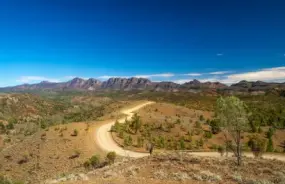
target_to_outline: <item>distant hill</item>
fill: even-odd
[[[117,90],[125,91],[138,90],[158,91],[171,92],[175,92],[179,91],[196,93],[203,92],[208,92],[212,93],[216,92],[231,93],[264,93],[272,89],[285,88],[285,83],[269,83],[261,81],[251,82],[243,80],[230,86],[224,84],[219,82],[201,82],[197,80],[190,81],[183,84],[179,84],[172,82],[165,81],[159,82],[153,82],[149,79],[132,77],[133,78],[111,78],[103,82],[96,79],[92,78],[86,80],[81,78],[75,78],[69,81],[57,83],[53,82],[43,81],[39,83],[35,84],[26,84],[15,86],[10,87],[0,88],[0,91],[11,92],[23,91],[36,90],[41,90],[62,91],[69,90],[92,91]]]

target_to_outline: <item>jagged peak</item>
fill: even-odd
[[[94,78],[91,78],[87,79],[87,81],[101,81],[99,80]]]
[[[44,80],[45,81],[41,81],[40,84],[44,84],[51,83],[51,82]]]
[[[81,80],[79,81],[84,81],[84,79],[82,78],[76,77],[71,80],[72,81],[76,81]]]

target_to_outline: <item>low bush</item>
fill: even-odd
[[[144,143],[144,138],[139,136],[138,138],[137,136],[137,147],[143,147]]]
[[[95,155],[91,157],[89,161],[90,161],[91,166],[95,167],[94,168],[98,166],[100,163],[100,156],[99,155]]]
[[[124,146],[131,146],[133,143],[132,137],[129,135],[130,136],[125,136],[124,139]]]
[[[14,129],[14,123],[13,122],[10,122],[6,125],[6,129],[9,130]]]
[[[116,157],[116,153],[114,152],[110,152],[106,155],[106,159],[109,164],[113,164],[115,161]]]
[[[99,168],[101,165],[100,161],[100,157],[99,155],[95,155],[93,156],[89,159],[83,163],[83,165],[86,169],[90,169],[91,167],[94,168]]]
[[[13,181],[3,176],[0,176],[0,184],[24,184],[24,182],[18,181]]]
[[[179,147],[182,151],[183,150],[185,149],[185,144],[184,139],[180,139],[179,143]]]
[[[258,134],[253,134],[255,135],[250,135],[249,138],[248,145],[253,153],[255,157],[261,157],[262,155],[266,150],[267,146],[267,142],[266,138],[264,138]]]
[[[217,150],[221,155],[222,157],[224,155],[225,151],[225,150],[224,146],[218,146]]]
[[[272,138],[270,137],[268,140],[267,147],[266,151],[269,152],[273,152],[274,151],[274,147]]]
[[[212,132],[208,131],[205,131],[204,133],[204,137],[208,139],[211,139],[212,137]]]
[[[202,128],[201,123],[197,121],[195,123],[195,128],[200,129]]]

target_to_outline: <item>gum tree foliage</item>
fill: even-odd
[[[214,119],[210,121],[209,124],[211,128],[211,132],[214,134],[218,134],[221,130],[219,121],[216,119]]]
[[[258,134],[255,134],[247,136],[249,137],[248,145],[253,153],[254,156],[257,157],[261,157],[264,152],[266,151],[267,145],[267,139],[262,136]]]
[[[267,146],[267,150],[265,151],[272,152],[274,151],[274,147],[272,137],[274,135],[275,131],[272,127],[270,128],[269,129],[267,133],[268,142]]]
[[[141,127],[142,123],[140,118],[141,117],[136,114],[138,113],[135,113],[132,117],[131,123],[131,127],[135,132],[136,134],[137,132]]]
[[[216,113],[217,117],[219,120],[224,131],[226,131],[232,139],[233,141],[231,147],[232,150],[237,158],[237,164],[241,166],[242,156],[242,147],[241,149],[242,144],[241,141],[243,132],[247,131],[249,128],[248,116],[247,107],[244,102],[239,99],[239,98],[232,96],[228,97],[224,97],[226,98],[221,97],[217,100]]]

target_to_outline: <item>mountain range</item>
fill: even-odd
[[[190,81],[183,84],[179,84],[172,82],[152,82],[151,80],[144,78],[138,78],[134,77],[130,78],[111,78],[103,82],[96,79],[92,78],[86,80],[81,78],[77,77],[69,81],[57,83],[53,82],[45,81],[35,84],[25,84],[16,86],[0,88],[0,91],[9,91],[14,92],[18,91],[41,90],[58,90],[56,91],[73,90],[99,91],[106,90],[120,90],[124,91],[139,90],[158,91],[175,92],[180,91],[187,92],[193,92],[195,93],[203,91],[219,91],[232,93],[233,92],[256,92],[260,93],[265,92],[271,89],[278,88],[285,88],[285,83],[275,83],[258,81],[254,82],[250,82],[244,80],[229,86],[219,82],[201,82],[197,80]]]

